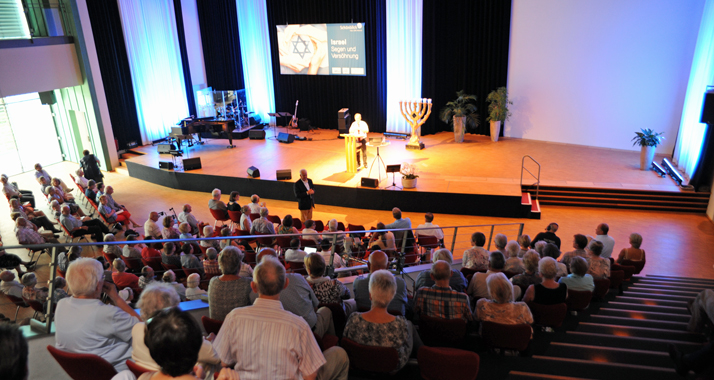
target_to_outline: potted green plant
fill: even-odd
[[[489,102],[489,115],[487,119],[490,123],[490,133],[492,141],[497,142],[499,138],[501,126],[502,122],[506,121],[511,116],[511,112],[508,110],[508,106],[514,104],[508,100],[508,93],[506,87],[501,87],[488,94],[486,101]]]
[[[632,138],[633,146],[639,145],[641,148],[640,163],[640,169],[644,171],[649,170],[655,154],[656,148],[665,138],[662,136],[664,132],[656,133],[651,129],[646,129],[642,128],[640,132],[635,132],[635,137]]]
[[[402,184],[403,188],[416,188],[417,179],[419,176],[417,173],[417,169],[416,165],[411,165],[406,162],[402,164],[400,171],[402,175]]]
[[[477,96],[466,94],[464,90],[456,92],[458,98],[447,103],[440,111],[440,118],[444,123],[453,124],[454,138],[457,143],[463,142],[464,135],[466,127],[476,128],[479,124],[476,102]]]

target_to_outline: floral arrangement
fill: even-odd
[[[417,173],[417,169],[416,165],[409,165],[411,164],[404,162],[401,166],[400,174],[401,173],[403,177],[403,178],[410,179],[414,179],[420,177]]]
[[[635,132],[636,136],[632,139],[633,143],[633,146],[639,145],[640,146],[648,146],[657,147],[665,138],[662,136],[664,132],[656,133],[651,129],[647,129],[641,128],[641,132]]]

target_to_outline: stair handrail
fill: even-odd
[[[536,182],[528,186],[536,185],[536,193],[534,199],[538,199],[540,179],[541,166],[532,156],[528,155],[524,155],[522,159],[521,175],[520,180],[520,186],[523,190],[523,177],[524,171],[528,172],[532,177],[536,179]],[[528,158],[535,163],[538,167],[538,172],[537,176],[525,167],[525,162],[526,158]]]

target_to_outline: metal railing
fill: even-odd
[[[538,199],[540,179],[541,165],[533,158],[529,155],[524,155],[522,159],[522,163],[520,181],[521,192],[523,189],[523,183],[524,171],[531,175],[532,177],[536,179],[536,182],[526,186],[536,186],[536,193],[534,199]],[[525,167],[525,162],[526,158],[530,159],[534,163],[537,165],[538,170],[536,175],[529,170]]]

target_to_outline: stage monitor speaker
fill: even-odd
[[[251,129],[249,132],[249,139],[254,140],[264,140],[266,135],[264,130],[259,130]]]
[[[361,186],[364,187],[377,188],[379,184],[379,183],[378,179],[363,177],[361,180]]]
[[[298,122],[299,130],[302,131],[309,131],[310,129],[311,124],[310,120],[306,119],[302,118],[304,119],[299,119]]]
[[[705,93],[701,118],[700,122],[708,124],[714,124],[714,90],[710,90]]]
[[[276,172],[276,176],[277,180],[291,180],[292,178],[291,169],[285,169],[281,170],[277,170]]]
[[[278,141],[282,143],[293,143],[295,139],[295,135],[281,132],[278,135]]]
[[[161,154],[170,154],[170,153],[172,149],[172,144],[158,144],[158,153]]]
[[[39,97],[42,104],[49,105],[54,104],[56,103],[56,99],[55,95],[53,91],[48,91],[44,92],[39,92]]]
[[[174,166],[173,162],[160,161],[159,164],[159,168],[162,169],[174,170]]]
[[[253,166],[252,166],[247,169],[247,174],[252,178],[259,178],[260,176],[260,174],[259,169]]]
[[[197,158],[191,158],[183,159],[183,161],[184,171],[193,170],[202,168],[200,157],[195,157]]]

